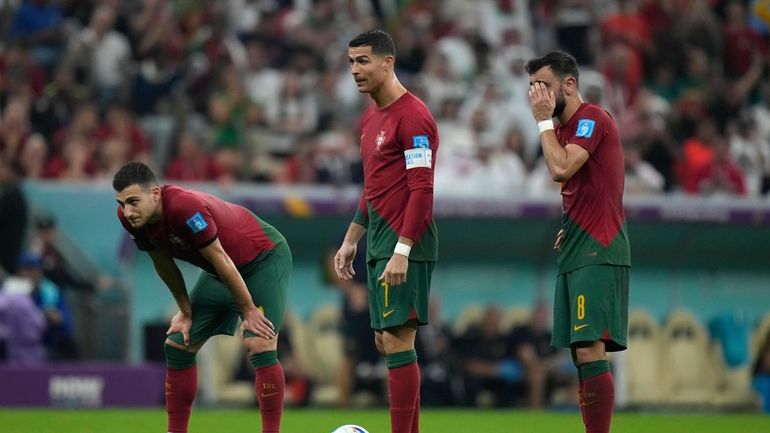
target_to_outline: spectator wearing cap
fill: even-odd
[[[42,336],[42,341],[46,351],[46,359],[51,360],[73,359],[77,357],[77,352],[73,336],[72,319],[68,305],[58,285],[44,277],[43,258],[35,253],[28,252],[22,254],[19,259],[17,273],[19,277],[27,280],[31,285],[30,295],[35,304],[43,312],[45,319],[45,329]]]

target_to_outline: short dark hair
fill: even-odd
[[[373,53],[380,56],[385,55],[389,55],[396,56],[396,50],[395,45],[390,35],[385,31],[378,29],[373,29],[359,34],[349,42],[349,48],[367,46],[371,47]]]
[[[150,167],[143,163],[138,161],[131,161],[122,166],[116,173],[114,176],[112,184],[115,191],[119,192],[127,187],[135,184],[144,187],[150,187],[158,185],[157,177]]]
[[[526,71],[531,75],[546,66],[550,67],[554,74],[560,78],[571,76],[579,83],[579,72],[575,58],[570,54],[566,52],[557,50],[549,53],[541,57],[530,59],[526,65]]]

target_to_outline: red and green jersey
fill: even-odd
[[[436,261],[438,253],[437,231],[433,219],[433,191],[434,167],[439,143],[435,120],[424,103],[412,94],[408,92],[387,107],[380,109],[373,105],[369,107],[362,117],[360,146],[364,170],[364,189],[353,221],[367,227],[367,261],[390,258],[399,237],[404,236],[415,242],[410,254],[410,261]]]
[[[570,143],[582,146],[589,154],[588,160],[573,176],[562,185],[563,211],[562,226],[565,236],[557,257],[558,273],[565,273],[587,265],[606,264],[630,266],[630,247],[625,226],[623,203],[624,177],[624,160],[618,127],[610,115],[602,107],[584,102],[568,121],[555,130],[559,142],[563,147]]]
[[[200,254],[199,250],[219,239],[225,251],[240,270],[261,255],[270,251],[284,238],[277,230],[257,217],[247,209],[220,199],[212,195],[171,185],[161,186],[161,197],[162,215],[160,220],[139,229],[132,228],[123,215],[122,210],[118,206],[117,215],[124,228],[132,235],[139,249],[145,251],[159,249],[164,251],[174,258],[186,261],[214,275],[217,274],[211,263]]]

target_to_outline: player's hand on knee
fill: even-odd
[[[399,285],[405,283],[406,281],[408,266],[408,259],[406,256],[395,253],[391,258],[386,265],[385,270],[379,278],[380,281],[383,281],[389,285]]]
[[[273,339],[275,336],[274,326],[264,315],[262,311],[258,308],[255,307],[243,312],[243,321],[241,325],[241,337],[243,338],[245,331],[249,331],[260,337],[267,339]]]
[[[191,328],[192,324],[192,317],[180,311],[175,314],[172,318],[171,322],[166,334],[167,336],[175,333],[180,332],[183,336],[184,345],[189,345],[189,332]]]

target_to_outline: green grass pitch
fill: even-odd
[[[165,412],[161,410],[62,410],[0,409],[0,433],[118,433],[165,432],[166,423]],[[426,433],[579,433],[584,431],[578,413],[521,411],[517,410],[424,410],[421,415],[421,432]],[[669,414],[619,413],[613,419],[613,433],[770,433],[770,416],[758,414]],[[360,424],[372,433],[389,433],[389,418],[387,409],[378,410],[354,410],[346,411],[333,409],[287,410],[283,418],[282,433],[329,433],[340,424]],[[219,410],[195,408],[189,433],[214,433],[227,432],[260,433],[258,409]]]

